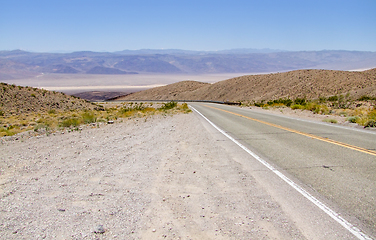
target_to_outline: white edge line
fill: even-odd
[[[275,168],[253,152],[232,137],[224,131],[218,127],[202,114],[197,110],[194,107],[190,106],[192,109],[202,117],[211,125],[217,130],[232,141],[249,154],[270,170],[278,176],[297,191],[327,214],[346,229],[359,239],[366,240],[371,240],[373,239],[362,232],[356,227],[343,218],[337,213],[328,207],[306,191],[301,187]]]

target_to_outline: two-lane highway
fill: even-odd
[[[203,103],[192,103],[191,106],[217,126],[277,169],[299,183],[302,187],[318,197],[324,199],[332,206],[355,218],[373,234],[375,234],[376,224],[376,133],[318,123],[253,111],[249,109],[223,105]]]

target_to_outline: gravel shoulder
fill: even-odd
[[[127,120],[123,122],[99,127],[87,127],[82,130],[63,134],[59,133],[15,140],[1,140],[0,145],[0,212],[0,239],[307,239],[305,233],[256,178],[223,147],[223,143],[204,126],[195,113],[170,116],[153,116],[149,118]]]
[[[2,141],[0,147],[1,172],[0,181],[1,201],[0,230],[2,239],[156,239],[251,239],[285,238],[303,239],[303,237],[279,206],[237,162],[233,161],[226,151],[218,144],[202,125],[196,115],[192,113],[169,116],[156,116],[146,119],[136,119],[97,128],[85,128],[80,132],[60,133],[16,140]]]

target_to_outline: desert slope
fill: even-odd
[[[151,100],[167,100],[186,99],[190,98],[192,93],[200,89],[211,86],[207,83],[198,82],[194,81],[183,81],[176,83],[170,84],[166,86],[158,87],[134,93],[132,93],[130,97],[125,96],[114,99],[117,100],[142,100],[146,99]]]
[[[36,112],[52,110],[52,109],[59,110],[66,110],[82,109],[90,110],[98,107],[97,106],[89,102],[79,98],[67,95],[63,93],[45,90],[36,88],[11,85],[4,83],[0,83],[0,111],[5,115],[7,115]]]
[[[266,100],[282,98],[290,98],[305,97],[309,99],[349,93],[352,98],[357,98],[363,95],[376,97],[376,68],[369,70],[360,72],[325,70],[299,70],[281,73],[257,75],[248,75],[230,79],[212,84],[204,84],[194,83],[194,87],[187,89],[187,82],[182,82],[169,85],[162,87],[135,93],[118,99],[119,100],[202,100],[225,101],[251,101]]]

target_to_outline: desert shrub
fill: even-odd
[[[364,128],[371,127],[376,127],[376,120],[369,120],[369,122],[368,120],[364,126]]]
[[[56,114],[56,110],[54,109],[50,109],[49,111],[48,109],[48,114]]]
[[[187,103],[183,103],[180,108],[183,110],[185,110],[189,109],[188,104]]]
[[[61,127],[71,127],[71,126],[75,127],[81,124],[81,121],[76,117],[70,117],[68,118],[67,118],[61,121],[59,125]]]
[[[267,102],[267,106],[268,105],[276,107],[286,105],[284,106],[290,107],[293,102],[291,99],[280,99],[282,98],[279,99],[271,100]],[[263,104],[263,101],[262,102]]]
[[[146,107],[140,112],[148,114],[149,112],[149,114],[155,111],[155,109],[151,107]]]
[[[275,108],[279,108],[284,107],[286,106],[282,103],[273,103],[271,106]]]
[[[290,107],[292,105],[293,101],[290,99],[284,99],[282,103],[286,105],[288,107]]]
[[[318,99],[320,103],[324,103],[328,100],[327,99],[326,97],[319,97],[319,99]]]
[[[256,102],[253,104],[257,107],[263,107],[264,105],[264,103],[262,102]]]
[[[129,106],[123,106],[120,110],[121,113],[124,113],[134,111],[141,111],[145,108],[142,102],[138,104],[136,103],[137,104],[130,103]]]
[[[303,106],[307,104],[305,103],[307,103],[305,98],[297,98],[294,100],[294,104],[298,105],[302,105]]]
[[[352,117],[348,117],[346,120],[351,123],[356,123],[359,119],[359,117],[357,116],[350,116]]]
[[[166,103],[161,107],[158,109],[163,110],[168,110],[176,107],[177,106],[177,102],[172,101],[167,103]]]
[[[274,100],[273,103],[276,104],[282,104],[288,107],[290,107],[292,105],[293,101],[290,99],[276,99],[278,100]]]
[[[0,128],[0,137],[7,136],[11,136],[16,134],[16,132],[3,128]]]
[[[306,110],[313,111],[316,109],[317,105],[317,104],[311,102],[307,102],[304,106],[305,111]]]
[[[137,111],[130,107],[125,107],[121,108],[121,109],[117,111],[117,113],[113,112],[115,113],[108,112],[108,117],[110,117],[116,115],[120,117],[129,117],[134,115],[139,111]]]
[[[304,106],[303,106],[299,104],[295,104],[291,106],[291,109],[295,110],[296,109],[304,109]]]
[[[187,113],[191,112],[191,108],[190,110],[187,103],[184,103],[178,106],[179,110],[184,111],[182,112]]]
[[[376,119],[376,109],[372,109],[374,110],[368,112],[368,114],[367,114],[369,118],[374,119]]]
[[[0,130],[0,137],[5,136],[12,136],[20,132],[21,132],[20,127],[15,125],[10,125],[6,127],[1,127]]]
[[[335,102],[333,101],[338,101],[338,97],[339,96],[336,95],[328,97],[328,101]]]
[[[323,122],[333,123],[337,123],[337,120],[333,119],[324,119]]]
[[[42,117],[40,117],[40,118],[36,120],[37,125],[39,125],[38,128],[38,129],[41,128],[51,129],[56,127],[57,125],[57,119],[48,117],[46,116]]]
[[[4,111],[0,110],[0,116],[4,116],[5,112],[4,114]]]
[[[329,114],[330,111],[328,107],[324,105],[317,104],[313,104],[312,108],[311,106],[311,111],[315,113],[316,114]]]
[[[192,112],[191,108],[190,110],[187,103],[183,103],[180,108],[184,113],[187,113]]]
[[[306,105],[303,106],[302,105],[303,109],[311,111],[317,114],[323,114],[325,112],[326,108],[324,105],[322,105],[315,103],[311,102],[307,102]]]
[[[261,100],[260,102],[256,102],[253,104],[257,107],[262,107],[266,104],[264,103],[265,101],[266,100]]]
[[[84,123],[87,124],[96,122],[97,118],[95,114],[92,112],[83,112],[81,116]]]
[[[356,121],[357,124],[361,126],[366,126],[369,121],[370,120],[366,117],[362,116],[360,116]]]

